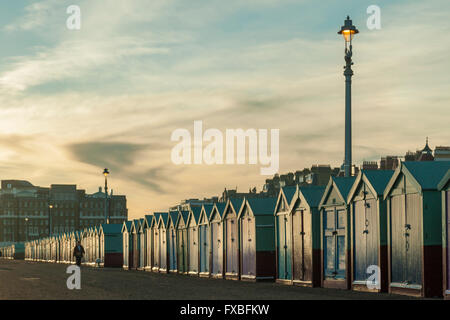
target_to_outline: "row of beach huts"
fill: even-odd
[[[430,161],[426,162],[402,162],[396,170],[364,170],[354,177],[331,177],[326,187],[306,186],[283,187],[276,198],[255,198],[231,199],[225,203],[205,204],[167,212],[156,212],[142,218],[118,224],[106,224],[80,231],[28,242],[16,249],[12,246],[0,248],[3,257],[19,257],[18,251],[22,251],[26,260],[68,263],[75,263],[71,253],[77,240],[81,240],[86,252],[84,263],[88,265],[184,274],[195,276],[255,281],[264,280],[303,286],[324,287],[402,294],[424,297],[444,296],[450,298],[450,258],[448,232],[450,228],[450,161]]]

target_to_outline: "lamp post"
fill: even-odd
[[[344,171],[345,177],[351,177],[352,155],[352,146],[351,113],[351,79],[353,75],[353,71],[351,67],[353,65],[352,58],[352,41],[355,34],[360,33],[352,23],[348,15],[343,25],[338,33],[343,35],[345,42],[345,60],[346,64],[344,68],[345,84],[346,84],[345,95],[345,150]]]
[[[51,215],[53,206],[54,205],[50,204],[48,206],[48,218],[49,234],[49,238],[52,234],[52,222]]]
[[[25,229],[26,235],[26,242],[28,242],[28,220],[29,220],[27,216],[25,219],[25,227],[26,231]]]
[[[109,171],[106,167],[103,172],[103,174],[105,178],[105,206],[104,204],[105,210],[105,223],[108,224],[109,224],[109,220],[107,206],[108,191],[107,182],[107,176],[109,175]]]

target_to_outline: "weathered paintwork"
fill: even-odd
[[[252,198],[245,199],[238,214],[238,219],[240,227],[240,246],[241,280],[274,280],[276,273],[275,238],[275,219],[273,214],[277,200],[276,198]]]
[[[292,243],[291,226],[289,216],[291,211],[290,207],[291,201],[297,187],[283,187],[279,192],[275,211],[274,209],[275,221],[275,230],[276,252],[276,281],[287,284],[292,284]]]
[[[179,211],[170,211],[168,218],[167,237],[168,247],[167,245],[168,259],[168,271],[172,273],[177,273],[177,249],[176,228],[176,224],[178,219]]]
[[[123,248],[123,269],[128,270],[130,265],[130,262],[132,259],[133,252],[131,246],[130,247],[131,231],[132,221],[125,221],[122,226],[122,231],[121,229],[122,234]]]
[[[237,215],[243,204],[243,199],[232,199],[228,201],[226,206],[225,211],[223,218],[224,229],[225,251],[225,278],[227,279],[238,280],[240,275],[240,262],[239,241],[240,243],[239,234],[239,225],[237,219]]]
[[[183,274],[188,274],[188,243],[187,230],[187,226],[189,211],[183,210],[179,212],[177,223],[176,225],[177,235],[177,269],[178,273]]]
[[[321,224],[321,238],[322,266],[321,270],[322,282],[322,287],[328,287],[344,289],[349,289],[350,281],[349,266],[350,260],[349,227],[349,218],[347,200],[348,194],[355,181],[355,177],[331,177],[327,185],[319,205]]]
[[[211,277],[218,278],[223,278],[225,269],[224,264],[224,234],[223,219],[224,211],[226,207],[226,203],[215,203],[212,210],[210,218],[211,238]]]
[[[347,199],[350,208],[351,248],[351,284],[353,290],[366,291],[386,292],[388,288],[387,265],[387,204],[383,197],[383,193],[389,181],[393,174],[394,170],[371,170],[369,171],[360,171],[352,188]],[[369,277],[371,277],[370,285],[368,286]],[[378,267],[377,271],[375,272],[374,266]]]
[[[203,277],[210,277],[211,249],[211,237],[210,218],[213,210],[214,204],[203,204],[201,210],[200,216],[198,224],[199,234],[199,275]]]
[[[384,197],[387,201],[388,215],[388,240],[389,292],[403,294],[426,297],[442,296],[442,208],[441,193],[437,188],[438,184],[450,167],[450,161],[428,161],[426,162],[403,162],[396,170],[384,192]]]
[[[188,219],[187,238],[188,236],[188,274],[193,275],[199,276],[199,231],[198,224],[200,216],[201,207],[190,207]]]

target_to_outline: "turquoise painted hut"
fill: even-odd
[[[198,224],[202,208],[199,206],[190,206],[189,214],[188,219],[187,226],[188,248],[188,274],[190,275],[199,276],[199,239]]]
[[[276,260],[275,237],[275,221],[274,214],[277,198],[270,198],[253,198],[245,199],[239,211],[238,216],[240,239],[240,268],[241,272],[240,276],[241,280],[249,280],[253,281],[266,280],[274,280],[276,275]]]
[[[210,269],[211,255],[211,241],[210,218],[215,204],[202,204],[198,225],[199,235],[199,275],[202,277],[209,277],[211,268]]]
[[[225,269],[224,264],[224,235],[223,218],[226,206],[225,201],[220,203],[215,203],[212,209],[212,211],[209,219],[210,223],[211,237],[211,277],[218,278],[223,278]]]
[[[145,250],[145,255],[144,270],[146,271],[150,271],[152,270],[153,262],[153,241],[154,239],[152,226],[153,218],[153,214],[148,214],[150,215],[145,215],[143,224],[143,228],[145,233],[145,243],[146,241]]]
[[[321,232],[322,268],[321,272],[322,278],[321,286],[331,288],[350,289],[350,238],[349,227],[350,221],[347,200],[348,195],[355,181],[356,177],[331,177],[327,185],[319,205],[321,222]]]
[[[275,219],[276,258],[276,282],[287,284],[292,284],[292,243],[290,219],[291,207],[291,203],[296,190],[296,186],[288,186],[286,187],[282,187],[278,195],[276,206],[274,211]]]
[[[389,292],[394,293],[425,297],[442,296],[442,244],[442,195],[438,188],[440,182],[450,168],[450,161],[416,161],[414,162],[402,162],[395,171],[384,192],[384,199],[387,200],[389,229],[388,228],[389,286]]]
[[[181,210],[179,213],[177,222],[176,226],[177,234],[177,270],[179,274],[188,274],[188,245],[187,226],[189,214],[189,211]]]
[[[123,253],[122,224],[102,224],[99,228],[100,256],[100,266],[107,267],[123,267]]]
[[[239,280],[240,274],[240,256],[239,245],[240,241],[239,236],[239,224],[237,218],[239,212],[243,204],[243,199],[230,199],[227,204],[223,218],[224,230],[224,239],[225,241],[224,246],[225,274],[225,279]]]
[[[297,186],[290,205],[291,210],[289,222],[292,227],[290,232],[291,236],[291,250],[290,255],[292,259],[292,281],[294,285],[313,287],[321,286],[321,278],[320,231],[320,216],[319,205],[325,189],[325,186]]]
[[[387,203],[383,198],[384,191],[394,172],[393,170],[361,170],[356,178],[347,198],[350,211],[351,258],[351,286],[353,290],[362,291],[387,292],[388,288],[388,275],[387,224]],[[372,281],[367,280],[372,274],[376,275]],[[374,266],[379,267],[375,273]]]
[[[158,225],[159,241],[159,251],[160,257],[159,264],[159,270],[157,271],[167,273],[168,271],[168,247],[167,234],[168,218],[169,214],[166,212],[164,212],[160,214]]]
[[[132,264],[133,258],[132,238],[131,229],[132,225],[132,221],[124,221],[122,225],[122,229],[121,230],[122,234],[123,248],[123,269],[128,270]]]
[[[179,213],[178,209],[173,211],[169,211],[167,231],[167,236],[168,268],[169,273],[177,273],[178,268],[177,261],[177,233],[176,226],[178,218]]]

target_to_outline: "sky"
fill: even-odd
[[[32,1],[15,0],[0,2],[0,179],[22,179],[41,186],[59,183],[75,184],[93,194],[103,183],[102,169],[107,166],[111,173],[107,181],[115,194],[126,194],[130,218],[140,217],[149,212],[165,210],[185,199],[218,196],[226,186],[243,192],[254,186],[260,190],[267,176],[260,175],[260,165],[175,165],[171,159],[171,151],[177,142],[170,141],[172,132],[181,127],[193,132],[194,121],[202,120],[204,129],[280,129],[280,174],[318,164],[342,165],[344,153],[344,41],[337,33],[348,14],[360,32],[353,42],[353,163],[358,164],[387,155],[403,155],[407,151],[422,148],[428,135],[431,147],[450,144],[450,75],[450,2],[446,0],[413,1],[361,0],[324,1],[302,0],[189,1],[177,0],[54,0]],[[378,5],[381,10],[381,30],[369,30],[366,24],[368,5]],[[81,10],[81,30],[68,30],[66,8],[76,4]]]

